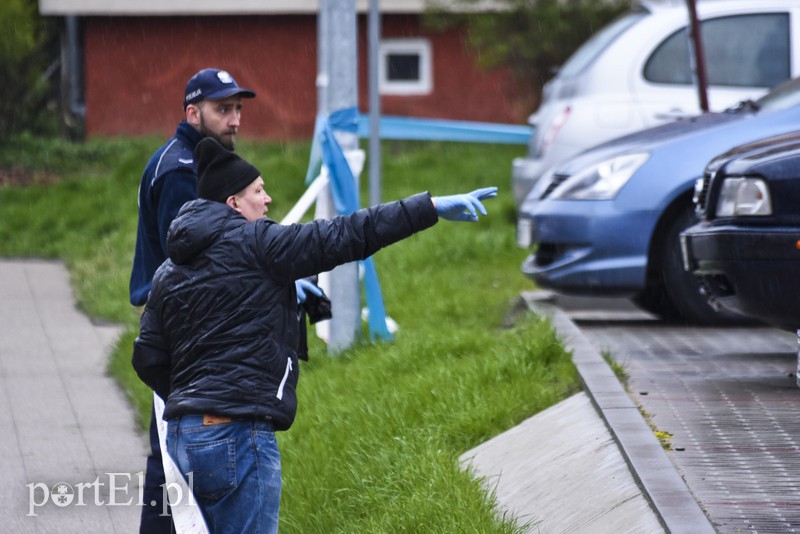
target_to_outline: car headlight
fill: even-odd
[[[722,184],[716,210],[717,217],[745,216],[767,216],[772,214],[771,200],[767,183],[759,178],[752,178],[739,177],[735,178],[726,178]]]
[[[554,190],[550,197],[554,199],[587,200],[600,200],[614,198],[619,191],[631,177],[649,158],[649,153],[636,153],[616,157],[591,166],[573,175]]]

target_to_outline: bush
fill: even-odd
[[[37,14],[38,2],[34,0],[3,0],[0,4],[0,79],[4,80],[0,87],[0,141],[5,141],[13,133],[29,132],[52,135],[58,131],[58,113],[56,84],[51,80],[52,72],[57,72],[59,35],[56,21],[42,18]]]

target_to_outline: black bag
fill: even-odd
[[[314,324],[320,321],[332,318],[331,303],[330,299],[323,293],[321,297],[307,291],[306,300],[300,304],[301,309],[307,314],[310,323]]]

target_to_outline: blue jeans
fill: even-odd
[[[185,416],[168,421],[167,450],[192,487],[195,498],[212,533],[277,533],[281,485],[280,455],[272,426],[268,421],[242,420],[204,425],[202,416]]]

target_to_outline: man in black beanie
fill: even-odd
[[[225,203],[228,197],[243,190],[261,175],[258,169],[232,152],[224,149],[220,144],[208,140],[198,144],[195,154],[198,164],[198,176],[197,187],[198,197]]]
[[[180,100],[184,116],[172,137],[152,155],[143,172],[138,192],[138,227],[129,287],[131,305],[142,306],[147,301],[154,272],[166,258],[166,237],[169,226],[184,203],[197,198],[196,165],[193,159],[193,152],[198,142],[205,137],[214,137],[230,149],[234,147],[238,134],[244,99],[255,98],[253,90],[241,87],[227,70],[208,68],[199,71],[188,80]],[[164,501],[165,478],[154,412],[149,431],[151,454],[147,457],[140,528],[140,534],[170,534],[174,529]]]
[[[168,421],[167,449],[178,467],[192,485],[196,499],[211,532],[277,532],[282,469],[274,432],[290,428],[297,409],[298,355],[300,325],[294,281],[370,256],[382,248],[436,224],[439,218],[461,221],[477,221],[478,213],[487,214],[480,200],[496,197],[496,187],[481,189],[468,194],[432,198],[428,192],[328,220],[285,226],[265,217],[271,202],[259,170],[209,137],[201,141],[194,152],[198,163],[198,200],[186,203],[169,229],[167,244],[169,259],[157,270],[134,347],[133,365],[142,380],[166,401],[164,419]]]

